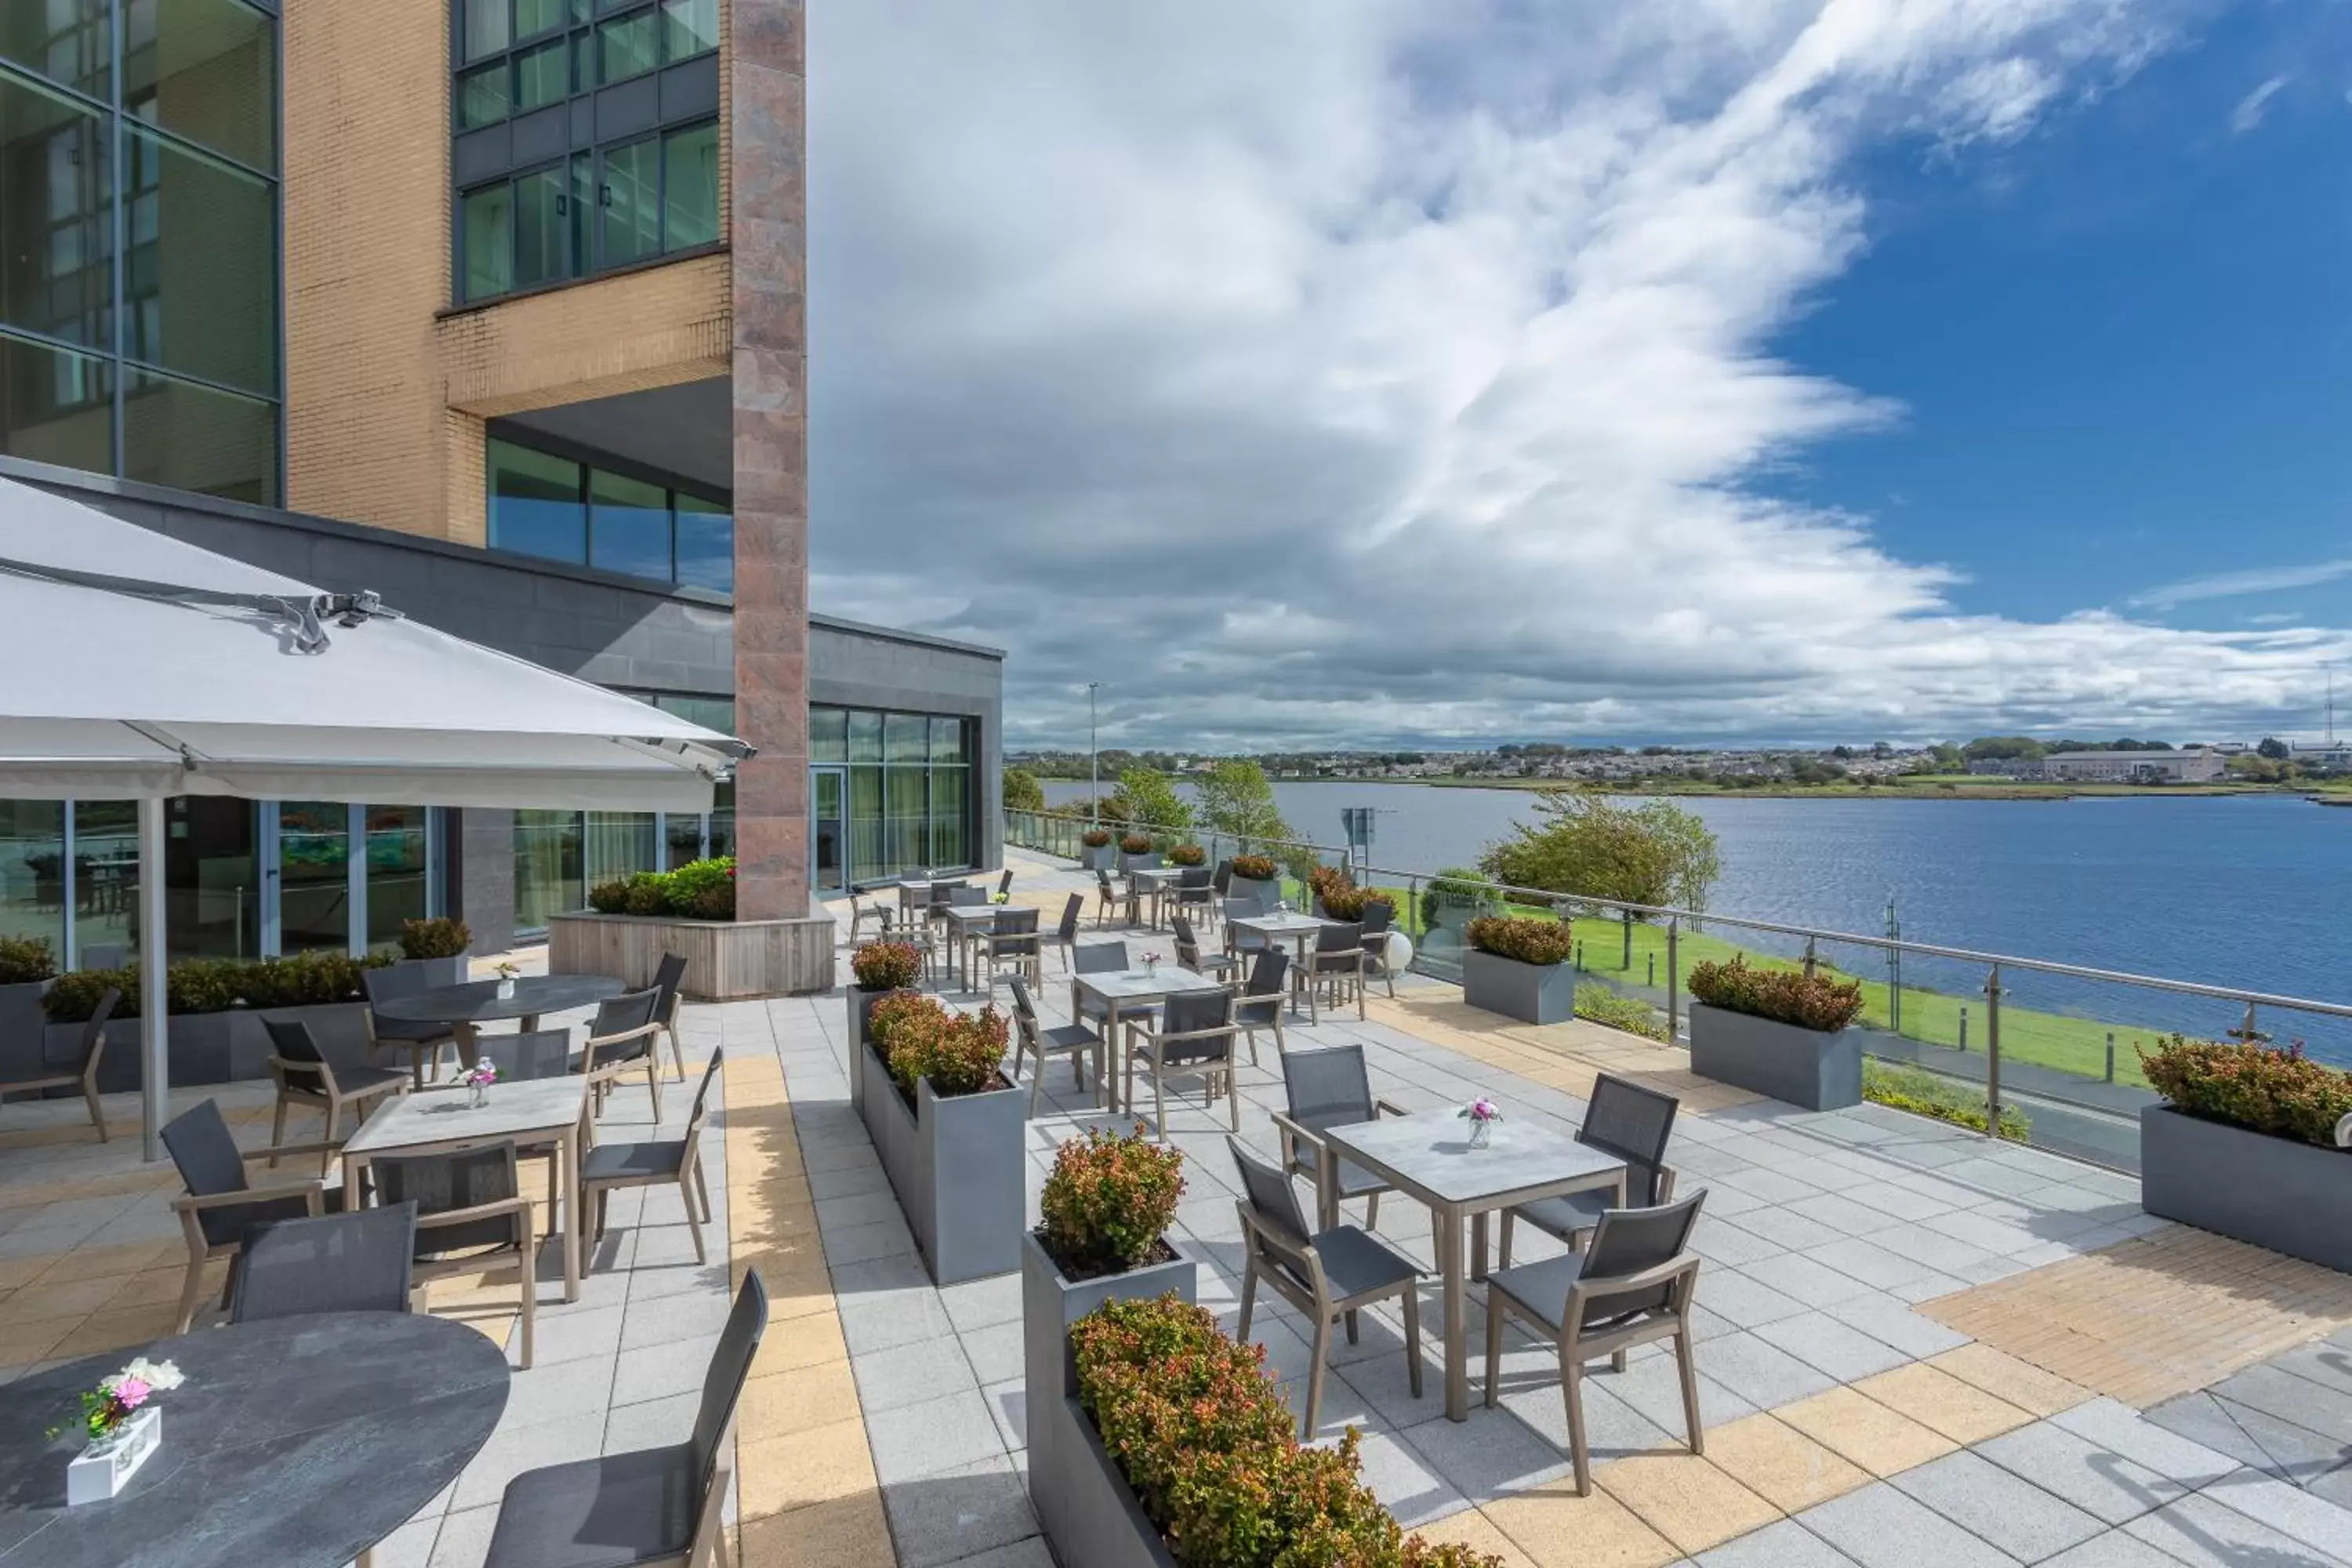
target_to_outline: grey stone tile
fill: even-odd
[[[1593,1464],[1633,1454],[1664,1452],[1687,1447],[1606,1389],[1587,1379],[1581,1392],[1589,1452]],[[1548,1384],[1524,1384],[1511,1389],[1502,1396],[1502,1405],[1564,1458],[1570,1452],[1564,1398],[1555,1376]]]
[[[1805,1304],[1738,1271],[1731,1269],[1702,1268],[1697,1279],[1695,1300],[1707,1310],[1738,1327],[1748,1328],[1798,1315],[1807,1310]]]
[[[1867,1238],[1851,1237],[1806,1250],[1802,1255],[1884,1291],[1930,1278],[1949,1278],[1932,1266],[1878,1247]]]
[[[2263,1364],[2245,1369],[2221,1384],[2216,1390],[2234,1402],[2315,1432],[2340,1444],[2352,1445],[2352,1398],[2327,1385],[2273,1365]]]
[[[537,1313],[534,1330],[534,1369],[548,1369],[562,1363],[594,1357],[610,1358],[620,1350],[625,1308],[612,1306],[561,1313],[542,1309]]]
[[[1506,1408],[1475,1405],[1466,1423],[1442,1420],[1422,1423],[1400,1436],[1426,1466],[1471,1502],[1485,1502],[1509,1492],[1528,1489],[1568,1472],[1570,1468],[1565,1450],[1543,1438]]]
[[[1798,1212],[1791,1206],[1756,1209],[1739,1217],[1740,1227],[1770,1243],[1782,1253],[1793,1253],[1840,1239],[1848,1233]],[[1816,1198],[1828,1194],[1811,1194]]]
[[[2175,1398],[2145,1413],[2149,1421],[2214,1451],[2301,1484],[2334,1470],[2351,1457],[2343,1447],[2316,1433],[2216,1395],[2216,1392],[2200,1392]]]
[[[1969,1342],[1969,1337],[1911,1310],[1906,1303],[1892,1298],[1873,1296],[1832,1303],[1822,1310],[1829,1316],[1915,1358],[1928,1357]]]
[[[1732,1268],[1781,1254],[1786,1248],[1730,1221],[1709,1215],[1703,1216],[1692,1239],[1692,1249],[1710,1262]]]
[[[2126,1458],[2194,1490],[2239,1468],[2238,1462],[2157,1426],[2122,1404],[2102,1396],[2052,1417],[2055,1423],[2115,1454]]]
[[[1979,1445],[1973,1451],[2112,1525],[2120,1525],[2182,1495],[2186,1489],[2142,1465],[2109,1452],[2089,1439],[2046,1420],[2036,1422]]]
[[[438,1514],[432,1517],[414,1520],[394,1531],[374,1546],[372,1555],[373,1568],[426,1568],[443,1520]]]
[[[1672,1438],[1686,1437],[1680,1382],[1672,1353],[1663,1352],[1631,1361],[1624,1373],[1610,1372],[1605,1363],[1597,1363],[1581,1382],[1587,1390],[1599,1387],[1614,1395]],[[1698,1391],[1702,1426],[1709,1428],[1753,1413],[1756,1407],[1716,1380],[1708,1372],[1705,1356],[1696,1357]]]
[[[698,1391],[613,1407],[606,1415],[602,1452],[606,1455],[684,1442],[688,1438],[698,1412],[700,1397]]]
[[[1846,1237],[1860,1237],[1888,1226],[1896,1220],[1881,1209],[1859,1202],[1842,1194],[1827,1193],[1790,1202],[1789,1211],[1823,1225]]]
[[[1749,1278],[1807,1306],[1816,1308],[1864,1294],[1872,1288],[1816,1260],[1793,1254],[1751,1265],[1740,1271]],[[1710,1300],[1711,1309],[1722,1311],[1722,1307]]]
[[[603,1421],[557,1420],[499,1430],[480,1449],[460,1477],[451,1500],[453,1520],[459,1511],[497,1504],[508,1481],[527,1469],[595,1457],[600,1451]]]
[[[1023,1324],[1017,1320],[966,1332],[961,1336],[963,1350],[978,1380],[985,1384],[1022,1375],[1024,1360]]]
[[[961,1391],[956,1394],[886,1412],[867,1414],[866,1423],[877,1479],[886,1485],[936,1474],[1001,1455],[1006,1450],[986,1403],[976,1391]]]
[[[959,1341],[952,1335],[852,1356],[860,1405],[869,1415],[978,1388],[979,1382]]]
[[[2116,1528],[2049,1560],[2044,1568],[2178,1568],[2178,1561],[2124,1530]]]
[[[1837,1380],[1767,1340],[1762,1331],[1746,1331],[1706,1341],[1696,1358],[1710,1376],[1753,1406],[1767,1409],[1807,1398],[1830,1389]],[[1785,1321],[1801,1324],[1802,1317]]]
[[[987,1386],[982,1392],[998,1428],[1002,1441],[1008,1450],[1016,1452],[1025,1448],[1026,1396],[1023,1381],[1016,1379]]]
[[[1797,1521],[1865,1568],[2011,1568],[2015,1560],[1888,1484],[1877,1481],[1796,1516]]]
[[[1915,1224],[1937,1214],[1948,1212],[1955,1205],[1908,1188],[1890,1179],[1878,1181],[1849,1191],[1843,1194],[1853,1202],[1877,1210],[1897,1220]]]
[[[499,1510],[495,1506],[476,1508],[451,1514],[444,1520],[435,1540],[428,1568],[483,1568],[495,1531]]]
[[[501,1418],[501,1426],[527,1426],[547,1421],[589,1418],[600,1423],[610,1402],[614,1375],[614,1360],[601,1357],[551,1365],[535,1365],[532,1371],[518,1373],[510,1383],[507,1405]]]
[[[1467,1500],[1401,1436],[1383,1433],[1366,1434],[1359,1449],[1360,1463],[1360,1478],[1402,1526],[1409,1530],[1463,1510]]]
[[[633,1404],[699,1388],[719,1341],[717,1334],[623,1352],[615,1359],[611,1403],[614,1405]]]
[[[1853,1561],[1792,1520],[1783,1520],[1706,1552],[1696,1559],[1696,1568],[1854,1568]]]
[[[2352,1512],[2264,1473],[2242,1468],[2213,1483],[2199,1495],[2222,1503],[2242,1514],[2340,1561],[2352,1561]]]
[[[825,1235],[901,1218],[901,1212],[896,1197],[887,1187],[883,1190],[815,1201],[814,1205],[820,1232]]]
[[[1056,1568],[1043,1537],[1039,1536],[1013,1544],[1001,1547],[957,1560],[950,1568]]]
[[[962,1333],[1004,1322],[1019,1321],[1022,1314],[1021,1280],[1018,1272],[944,1287],[940,1291],[940,1300],[957,1331]]]
[[[835,1268],[916,1251],[912,1236],[902,1218],[894,1217],[887,1221],[824,1234],[823,1246],[828,1265]]]
[[[900,1345],[955,1337],[951,1324],[935,1292],[927,1287],[918,1289],[878,1292],[840,1299],[840,1315],[845,1340],[852,1355],[862,1355]]]
[[[698,1290],[650,1300],[633,1301],[627,1309],[620,1343],[621,1350],[633,1350],[673,1341],[680,1337],[715,1334],[724,1328],[733,1305],[730,1296],[716,1290]]]
[[[1815,1311],[1759,1327],[1753,1331],[1758,1337],[1842,1383],[1852,1383],[1906,1363],[1912,1357],[1823,1312]]]
[[[1025,1478],[1012,1459],[1002,1455],[938,1473],[884,1486],[884,1501],[901,1568],[932,1568],[1031,1538],[1038,1530],[1027,1498]]]
[[[2104,1532],[2103,1521],[1974,1454],[1961,1450],[1892,1478],[1895,1487],[2022,1563],[2037,1563]]]
[[[2326,1556],[2218,1501],[2199,1494],[2179,1499],[2124,1526],[2128,1532],[2194,1568],[2331,1568]]]

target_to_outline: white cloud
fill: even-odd
[[[2246,95],[2233,109],[2229,122],[2232,134],[2243,135],[2256,129],[2262,123],[2273,98],[2286,86],[2289,79],[2284,74],[2269,78]]]
[[[2123,0],[1186,0],[1081,7],[1034,0],[878,0],[812,10],[812,470],[817,603],[831,611],[1004,645],[1014,735],[1065,740],[1084,728],[1084,681],[1103,681],[1108,735],[1172,742],[1534,734],[1926,733],[2048,722],[2160,731],[2284,708],[2337,636],[2286,627],[2204,634],[2091,613],[2042,625],[1954,611],[1948,569],[1890,555],[1860,518],[1778,501],[1759,482],[1823,438],[1887,426],[1903,409],[1772,357],[1768,344],[1867,244],[1865,204],[1843,174],[1854,153],[1899,134],[1966,156],[2130,71],[2165,39],[2153,7]]]
[[[2210,574],[2162,585],[2132,597],[2133,605],[2168,610],[2185,603],[2284,590],[2326,584],[2352,574],[2352,559],[2339,559],[2294,566],[2247,569]]]

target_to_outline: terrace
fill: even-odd
[[[1684,1194],[1705,1188],[1694,1324],[1704,1456],[1685,1447],[1673,1353],[1654,1346],[1583,1380],[1594,1486],[1576,1496],[1555,1352],[1511,1328],[1496,1407],[1481,1405],[1482,1290],[1471,1286],[1469,1419],[1447,1420],[1433,1280],[1422,1284],[1423,1395],[1410,1391],[1394,1306],[1368,1309],[1356,1343],[1335,1338],[1316,1440],[1360,1429],[1363,1479],[1405,1526],[1526,1565],[2000,1563],[2329,1565],[2352,1559],[2352,1278],[2147,1216],[2132,1178],[1874,1106],[1810,1114],[1692,1076],[1684,1052],[1587,1023],[1525,1026],[1466,1006],[1454,986],[1406,977],[1390,997],[1285,1024],[1290,1048],[1360,1044],[1378,1094],[1436,1117],[1483,1093],[1518,1124],[1573,1132],[1601,1072],[1667,1090],[1682,1102],[1669,1155]],[[769,1288],[772,1317],[740,1406],[731,1517],[741,1563],[1029,1568],[1052,1562],[1028,1497],[1020,1277],[934,1287],[850,1096],[851,1058],[840,995],[686,1007],[687,1075],[724,1047],[723,1097],[703,1150],[716,1220],[709,1264],[697,1266],[676,1193],[618,1194],[577,1302],[560,1303],[557,1260],[542,1258],[535,1365],[516,1373],[499,1428],[454,1485],[373,1552],[379,1567],[481,1563],[508,1479],[532,1467],[682,1439],[734,1284],[756,1267]],[[0,1356],[6,1376],[168,1333],[182,1262],[171,1167],[140,1164],[126,1098],[114,1143],[93,1143],[77,1100],[10,1104],[0,1125]],[[1170,1101],[1170,1139],[1187,1157],[1176,1239],[1199,1263],[1198,1299],[1234,1328],[1243,1255],[1222,1103],[1204,1112],[1196,1092]],[[1027,1138],[1029,1220],[1055,1146],[1102,1113],[1055,1061]],[[1303,1405],[1309,1331],[1298,1313],[1261,1291],[1250,1332],[1294,1406]],[[1284,1086],[1273,1050],[1238,1069],[1243,1139],[1272,1158]],[[458,1279],[432,1286],[431,1307],[511,1342],[513,1287]],[[1012,903],[1049,912],[1094,883],[1062,862],[1013,850]],[[1378,1235],[1433,1269],[1428,1213],[1397,1194],[1381,1206]],[[243,1142],[264,1142],[268,1098],[239,1088],[216,1094]],[[652,1121],[643,1085],[623,1080],[599,1136]],[[1048,1025],[1067,1020],[1055,958],[1039,998]],[[1080,937],[1167,949],[1166,939],[1113,928]],[[1522,1227],[1520,1259],[1562,1250]]]

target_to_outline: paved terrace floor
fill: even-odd
[[[1685,1449],[1672,1360],[1656,1350],[1585,1382],[1596,1489],[1573,1496],[1554,1355],[1512,1330],[1499,1407],[1444,1421],[1439,1350],[1425,1335],[1424,1397],[1411,1397],[1394,1313],[1367,1313],[1360,1344],[1336,1343],[1318,1441],[1360,1427],[1366,1479],[1407,1524],[1533,1565],[1860,1568],[2055,1563],[2069,1568],[2347,1565],[2352,1550],[2352,1279],[2148,1219],[2131,1180],[1877,1108],[1811,1115],[1690,1077],[1684,1053],[1584,1024],[1528,1028],[1465,1008],[1454,988],[1422,983],[1288,1035],[1293,1046],[1362,1043],[1380,1094],[1442,1114],[1480,1091],[1517,1115],[1575,1126],[1596,1070],[1633,1073],[1684,1095],[1671,1163],[1706,1192],[1697,1318],[1705,1458]],[[376,1553],[383,1565],[478,1563],[503,1481],[520,1468],[680,1436],[732,1279],[757,1265],[770,1284],[774,1317],[743,1405],[736,1504],[744,1563],[1043,1568],[1050,1560],[1025,1500],[1017,1275],[935,1290],[847,1098],[845,1004],[839,995],[688,1008],[688,1058],[727,1048],[722,1136],[706,1143],[729,1263],[696,1268],[674,1194],[621,1203],[582,1300],[567,1308],[543,1268],[538,1367],[520,1374],[500,1430],[451,1490]],[[139,1166],[131,1126],[103,1150],[58,1106],[9,1106],[0,1131],[0,1375],[164,1332],[181,1262],[169,1171]],[[1200,1300],[1234,1324],[1241,1258],[1223,1117],[1193,1101],[1170,1113],[1189,1179],[1179,1223],[1201,1268]],[[1055,1144],[1094,1115],[1058,1065],[1031,1135],[1032,1208]],[[1252,1336],[1294,1395],[1307,1368],[1307,1329],[1280,1301],[1261,1295]],[[1242,1068],[1244,1137],[1270,1153],[1281,1087],[1269,1040],[1265,1062]],[[1015,900],[1052,909],[1091,879],[1014,851]],[[512,1298],[457,1284],[435,1300],[507,1337]],[[1379,1229],[1427,1263],[1428,1221],[1414,1205],[1391,1198]],[[640,1088],[617,1099],[602,1136],[650,1118]],[[244,1088],[223,1095],[249,1138],[267,1099]],[[1067,997],[1051,956],[1043,1001],[1055,1022]],[[1484,1335],[1473,1289],[1473,1367]]]

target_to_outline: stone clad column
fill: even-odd
[[[730,205],[735,599],[734,649],[737,733],[759,751],[740,771],[736,786],[739,920],[792,919],[809,915],[807,513],[805,447],[804,18],[802,0],[732,0],[730,9]]]

